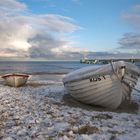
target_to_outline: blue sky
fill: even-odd
[[[140,10],[140,0],[0,0],[0,11],[2,17],[0,21],[0,30],[3,40],[0,40],[1,46],[5,46],[1,50],[1,56],[5,57],[10,56],[17,57],[21,56],[32,57],[39,57],[54,58],[55,59],[60,56],[64,58],[69,55],[69,56],[75,58],[78,54],[78,57],[82,57],[85,52],[92,52],[119,53],[136,53],[140,52]],[[8,25],[8,29],[4,28]],[[5,40],[6,44],[2,41]]]
[[[83,29],[82,29],[74,33],[75,38],[72,38],[79,43],[75,45],[79,46],[85,49],[85,47],[93,51],[99,51],[114,50],[119,44],[117,43],[118,41],[124,33],[129,32],[133,30],[131,26],[127,25],[124,20],[123,22],[122,15],[130,11],[134,5],[140,4],[140,0],[19,0],[26,3],[29,9],[32,13],[39,14],[57,14],[69,17],[73,19],[75,23]]]

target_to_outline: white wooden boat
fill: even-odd
[[[2,76],[3,79],[5,79],[6,84],[13,87],[18,87],[24,85],[26,83],[29,76],[30,75],[24,74],[20,74],[16,73],[18,74],[7,74]]]
[[[136,85],[140,72],[139,68],[135,65],[134,64],[122,61],[117,61],[119,62],[113,62],[109,64],[96,67],[94,66],[89,66],[75,71],[70,73],[64,77],[63,81],[66,91],[73,97],[81,102],[93,105],[98,105],[109,108],[114,109],[116,109],[124,100],[129,98],[131,94],[132,88]]]

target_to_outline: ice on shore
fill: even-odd
[[[26,86],[18,88],[9,87],[2,84],[0,84],[0,139],[5,140],[41,140],[51,139],[69,140],[75,139],[78,140],[116,140],[121,140],[132,139],[139,140],[140,136],[140,114],[138,113],[115,112],[109,111],[101,111],[84,109],[77,106],[70,106],[64,101],[63,97],[67,94],[64,89],[62,82],[58,80],[59,81],[47,80],[49,81],[43,80],[45,81],[34,81],[36,82],[29,81]],[[136,103],[139,109],[140,107],[140,93],[134,92],[132,95],[132,101]]]

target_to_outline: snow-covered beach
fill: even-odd
[[[31,140],[29,139],[42,140],[52,139],[69,140],[75,139],[78,140],[93,140],[124,140],[128,139],[139,140],[140,136],[140,93],[133,91],[132,95],[131,102],[127,102],[119,107],[121,108],[114,111],[109,110],[101,108],[102,107],[84,105],[76,101],[66,93],[62,81],[63,75],[33,75],[29,80],[25,86],[18,88],[9,87],[5,85],[2,79],[0,81],[0,139],[5,140]],[[140,80],[137,86],[137,88],[140,88]]]

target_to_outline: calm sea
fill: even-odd
[[[78,61],[50,61],[44,62],[46,61],[39,61],[41,62],[37,61],[0,61],[0,74],[13,73],[20,72],[20,73],[37,74],[50,74],[48,73],[55,74],[64,74],[80,68],[87,66],[89,66],[89,64],[82,64]]]
[[[91,64],[83,64],[78,61],[0,61],[0,74],[13,73],[20,72],[20,73],[37,74],[64,74],[80,68],[93,65]],[[140,63],[136,64],[139,65],[139,64]],[[98,66],[96,65],[94,65],[94,66]]]

